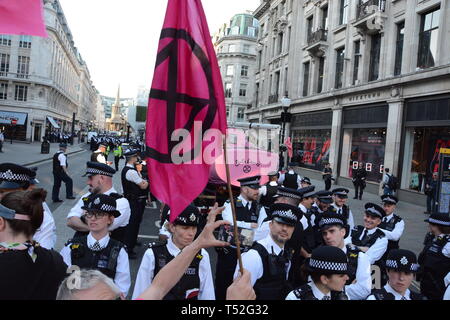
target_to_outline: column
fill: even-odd
[[[339,173],[338,163],[339,157],[339,152],[341,141],[342,122],[343,110],[341,105],[338,102],[332,109],[333,114],[331,135],[330,152],[329,159],[334,176],[338,177]]]

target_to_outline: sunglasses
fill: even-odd
[[[101,218],[105,216],[108,216],[109,214],[105,212],[97,211],[90,211],[85,214],[86,219],[87,218],[92,219],[94,216],[96,219]]]

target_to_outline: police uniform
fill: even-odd
[[[215,300],[214,286],[209,255],[206,250],[202,249],[193,260],[181,279],[171,290],[165,297],[164,300]],[[159,271],[179,254],[181,253],[181,249],[176,246],[173,241],[172,236],[170,236],[167,242],[152,243],[146,251],[142,260],[138,273],[133,294],[133,299],[135,299],[150,286],[154,278]],[[195,206],[190,205],[178,216],[174,222],[175,225],[192,226],[198,227],[200,215],[199,211]]]
[[[284,187],[291,189],[297,189],[301,187],[301,176],[294,172],[293,167],[298,166],[298,164],[296,163],[289,163],[289,168],[288,172],[281,174],[278,183]]]
[[[306,184],[307,186],[311,186],[312,184],[310,178],[306,177],[303,177],[301,180],[301,185]]]
[[[419,263],[421,267],[420,271],[421,279],[420,283],[421,293],[429,299],[432,300],[442,300],[444,294],[446,290],[444,280],[450,269],[450,234],[442,234],[433,238],[425,247],[419,256]],[[434,213],[427,219],[424,221],[431,224],[449,227],[450,225],[450,218],[448,214],[440,213]]]
[[[443,299],[444,300],[450,300],[450,271],[445,278],[444,280],[446,289]]]
[[[100,150],[98,149],[92,153],[91,156],[91,162],[96,162],[100,163],[107,164],[107,160],[104,153]],[[106,143],[100,143],[99,148],[102,146],[106,148]]]
[[[260,188],[260,204],[263,205],[266,210],[268,210],[270,206],[274,203],[275,199],[274,197],[276,194],[278,190],[278,185],[277,181],[270,181]],[[268,174],[269,178],[273,177],[278,176],[278,172],[271,172]]]
[[[236,249],[228,247],[218,249],[218,253],[216,273],[216,296],[218,300],[224,300],[226,296],[226,291],[228,287],[232,282],[237,259],[237,254]],[[235,199],[236,218],[237,226],[246,229],[252,229],[251,224],[254,223],[258,225],[258,228],[253,230],[257,232],[259,226],[260,228],[267,217],[267,213],[263,207],[255,201],[247,201],[242,194]],[[257,190],[260,188],[259,182],[260,180],[260,176],[254,176],[241,179],[237,179],[240,183],[241,187],[248,187]],[[224,205],[225,208],[222,213],[222,219],[233,224],[233,218],[231,204],[229,200]]]
[[[419,270],[419,266],[417,263],[417,259],[414,253],[408,250],[397,249],[393,249],[388,253],[387,259],[385,263],[385,267],[387,270],[391,270],[399,272],[415,273]],[[420,294],[413,292],[408,289],[405,291],[404,295],[398,292],[387,283],[383,288],[379,289],[373,289],[371,294],[366,300],[424,300],[424,297]]]
[[[251,276],[251,283],[255,291],[257,300],[281,300],[285,298],[291,287],[288,282],[288,273],[290,268],[291,252],[286,246],[282,247],[275,243],[270,234],[267,237],[259,241],[255,242],[250,250],[242,255],[242,261],[244,269],[248,270]],[[294,227],[298,222],[299,218],[302,214],[298,208],[287,204],[277,203],[271,206],[269,216],[276,222]],[[239,266],[236,266],[235,275],[235,279],[239,274]]]
[[[65,184],[66,190],[66,199],[76,199],[73,196],[73,181],[67,174],[64,170],[63,167],[69,168],[68,167],[67,155],[60,149],[53,157],[53,169],[54,183],[52,191],[52,200],[55,202],[62,202],[59,198],[59,194],[62,180]],[[67,148],[67,144],[62,143],[58,146],[61,148]]]
[[[364,226],[359,225],[353,229],[351,234],[352,244],[359,247],[370,247],[366,253],[370,260],[370,263],[379,265],[381,269],[383,266],[380,264],[381,260],[387,249],[388,241],[383,231],[377,227],[370,230],[365,228]],[[372,203],[365,203],[365,213],[382,219],[386,216],[384,209],[377,205]]]
[[[316,240],[313,227],[315,218],[314,213],[314,209],[310,208],[307,208],[300,202],[299,207],[307,221],[307,225],[303,226],[304,230],[303,237],[304,237],[303,244],[304,242],[303,248],[309,253],[319,245]],[[309,187],[302,188],[298,190],[302,195],[302,199],[312,197],[316,197],[316,193],[314,191],[316,186],[307,186]]]
[[[89,234],[69,240],[61,252],[64,262],[69,266],[75,265],[83,269],[97,269],[112,279],[118,287],[122,293],[126,296],[130,287],[131,283],[128,255],[124,249],[124,245],[120,242],[111,238],[108,234],[101,239],[95,239],[90,231]],[[88,212],[95,211],[103,212],[115,217],[119,217],[120,213],[116,208],[116,202],[115,198],[102,194],[93,194],[84,199],[84,204],[82,208]]]
[[[371,264],[368,256],[351,243],[344,244],[344,248],[339,248],[346,254],[348,261],[348,274],[349,278],[345,287],[345,292],[350,300],[364,300],[369,295],[372,286],[371,271]],[[318,226],[321,231],[333,226],[345,227],[346,226],[342,217],[334,211],[328,211],[323,213],[319,222],[318,221]],[[346,229],[346,234],[350,231]]]
[[[341,207],[340,207],[334,202],[332,205],[336,210],[337,213],[343,215],[344,220],[350,231],[354,228],[354,219],[353,214],[351,210],[347,204],[345,204]],[[342,188],[337,188],[332,190],[332,192],[333,196],[343,198],[348,198],[349,190],[350,189]],[[348,237],[347,242],[351,242],[350,237],[349,239]]]
[[[311,257],[308,262],[308,271],[325,275],[344,274],[348,274],[348,264],[347,257],[339,248],[328,246],[323,246],[313,250]],[[348,300],[348,298],[344,291],[338,292],[330,291],[326,294],[319,290],[313,281],[311,281],[307,284],[303,285],[296,289],[290,292],[286,298],[286,300]]]
[[[116,198],[117,209],[120,213],[119,217],[115,219],[113,223],[109,228],[111,232],[111,237],[116,240],[123,242],[124,240],[125,227],[128,225],[130,217],[130,206],[127,199],[118,194],[114,187],[104,193],[104,194]],[[85,176],[104,175],[104,176],[113,177],[115,170],[108,165],[94,162],[87,162],[87,167]],[[84,212],[82,208],[84,204],[83,199],[87,198],[92,193],[88,192],[80,198],[76,205],[72,208],[68,214],[67,219],[73,217],[77,217],[83,220]],[[87,232],[83,232],[77,231],[74,236],[74,238],[87,234]]]

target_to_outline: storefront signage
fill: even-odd
[[[440,151],[441,154],[450,154],[450,149],[448,148],[441,148]]]
[[[353,161],[352,166],[352,168],[356,170],[356,168],[357,170],[359,165],[358,161]]]
[[[0,124],[6,124],[10,125],[14,123],[12,122],[15,121],[17,125],[24,125],[27,117],[27,113],[8,112],[4,111],[0,111]]]
[[[371,172],[372,170],[372,163],[366,163],[366,171]]]
[[[372,99],[381,97],[381,92],[373,92],[375,93],[360,94],[349,97],[349,101],[351,102],[356,101],[360,101]]]
[[[384,169],[384,165],[380,165],[380,173],[383,174]]]
[[[441,153],[440,162],[439,197],[439,212],[443,212],[445,213],[449,212],[450,208],[450,155]]]

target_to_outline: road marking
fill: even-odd
[[[159,236],[154,236],[142,235],[138,235],[139,238],[148,239],[159,239]]]

